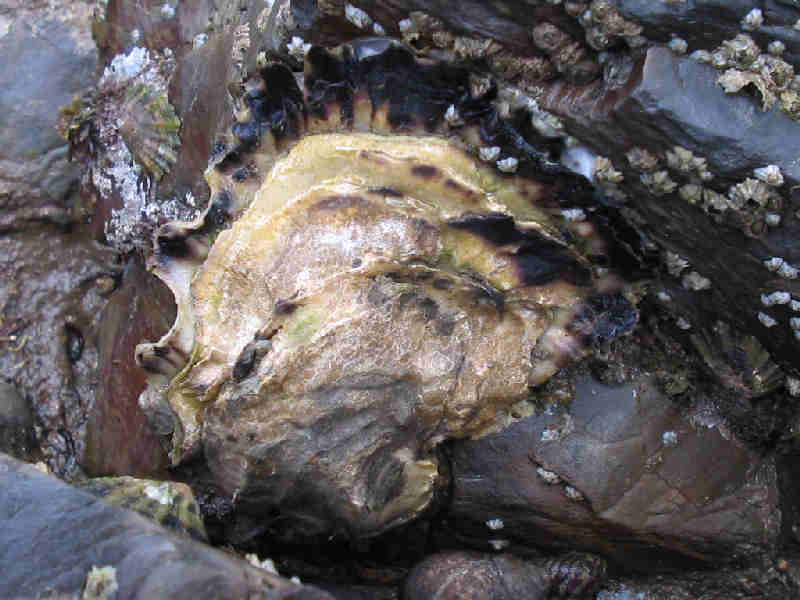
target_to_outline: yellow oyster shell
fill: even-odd
[[[545,190],[534,181],[499,174],[444,138],[331,133],[306,136],[270,169],[250,206],[230,228],[219,232],[203,264],[192,271],[174,264],[163,267],[178,297],[179,317],[169,338],[190,360],[171,381],[165,394],[179,421],[173,435],[173,458],[176,463],[202,449],[221,486],[249,506],[289,505],[294,488],[338,498],[327,510],[358,535],[371,535],[415,516],[431,502],[438,477],[434,446],[446,438],[482,435],[500,428],[507,410],[558,369],[563,357],[583,350],[566,327],[586,289],[580,276],[570,283],[563,273],[587,271],[581,261],[564,243],[552,217],[537,204]],[[515,234],[503,241],[480,229],[481,219],[498,219]],[[525,253],[532,243],[556,257],[557,273]],[[311,468],[310,482],[298,483],[301,471]]]

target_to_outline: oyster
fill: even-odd
[[[193,223],[169,223],[157,233],[151,267],[175,293],[178,310],[175,326],[160,342],[138,347],[137,362],[153,373],[140,402],[162,432],[171,432],[172,460],[177,464],[203,454],[220,488],[233,497],[237,510],[264,518],[277,508],[301,533],[343,532],[357,537],[375,535],[428,509],[441,482],[435,448],[447,438],[479,437],[505,426],[512,408],[568,361],[581,356],[591,343],[631,329],[636,310],[616,293],[605,269],[593,269],[592,260],[605,260],[603,243],[589,222],[572,222],[561,216],[562,205],[575,206],[591,195],[585,179],[570,174],[533,146],[492,107],[493,92],[472,96],[469,71],[448,64],[419,62],[408,49],[390,40],[372,39],[329,50],[315,47],[307,52],[303,92],[290,69],[273,62],[248,80],[230,143],[217,149],[207,174],[212,199],[206,212]],[[504,173],[476,156],[487,146],[499,148],[498,159],[515,158],[516,173]],[[449,109],[461,116],[457,128],[445,117]]]

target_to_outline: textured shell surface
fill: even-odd
[[[565,170],[527,142],[512,119],[502,120],[492,103],[492,93],[472,96],[468,69],[416,59],[411,51],[391,40],[371,39],[328,50],[317,47],[308,50],[302,91],[288,67],[271,62],[248,80],[230,139],[214,153],[206,177],[211,188],[210,207],[193,223],[169,223],[157,233],[151,267],[174,291],[179,312],[174,326],[160,342],[138,347],[136,360],[153,374],[140,403],[153,414],[171,415],[173,463],[203,455],[221,489],[233,497],[237,510],[263,516],[277,508],[305,533],[344,531],[353,536],[370,536],[418,516],[430,507],[442,482],[435,446],[448,438],[479,437],[508,425],[512,406],[527,399],[531,387],[544,382],[563,365],[583,355],[591,343],[629,331],[637,314],[593,261],[604,259],[605,246],[591,223],[566,220],[560,213],[592,196],[586,180]],[[506,173],[478,158],[479,149],[492,146],[519,163],[516,173]],[[445,116],[451,106],[462,117],[456,126]]]

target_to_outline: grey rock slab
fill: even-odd
[[[665,42],[675,35],[688,41],[688,53],[700,49],[711,51],[724,40],[733,38],[742,31],[741,21],[752,9],[761,9],[764,22],[762,26],[752,31],[747,31],[765,51],[771,41],[780,40],[787,46],[783,58],[796,65],[800,56],[800,32],[792,28],[800,17],[800,6],[790,1],[760,0],[690,0],[678,2],[654,2],[647,0],[617,0],[617,6],[624,17],[644,26],[643,34],[650,40]]]
[[[97,50],[80,40],[79,23],[65,21],[45,14],[26,14],[10,22],[6,34],[0,37],[0,52],[4,67],[0,72],[0,178],[0,230],[17,229],[30,220],[46,220],[64,224],[72,219],[71,197],[80,173],[78,165],[69,162],[67,143],[59,136],[56,127],[61,107],[72,104],[74,97],[93,84],[97,65]]]
[[[676,252],[712,284],[707,290],[674,294],[673,313],[698,328],[721,318],[757,337],[779,365],[800,368],[800,356],[789,320],[793,315],[787,304],[765,309],[759,296],[783,289],[800,295],[797,281],[784,279],[764,268],[763,261],[777,255],[791,264],[800,263],[800,249],[797,233],[800,222],[790,209],[800,178],[800,123],[790,120],[776,108],[764,113],[758,100],[745,94],[726,94],[716,82],[718,71],[691,59],[677,57],[664,47],[650,47],[623,86],[612,89],[601,81],[587,86],[572,86],[559,81],[548,87],[539,104],[562,118],[569,133],[612,161],[624,173],[629,199],[626,209],[629,222],[660,249]],[[629,166],[625,153],[639,146],[660,157],[660,168],[665,168],[664,154],[678,145],[704,157],[715,179],[705,185],[724,194],[729,187],[752,176],[753,169],[772,164],[779,166],[786,181],[780,189],[784,204],[782,225],[769,229],[758,237],[749,237],[731,221],[723,221],[680,198],[676,192],[661,196],[651,195],[639,181],[641,173]],[[765,327],[758,317],[759,312],[769,313],[777,326]],[[684,182],[673,172],[674,179]],[[750,213],[740,212],[743,219]]]
[[[665,47],[656,46],[648,49],[645,59],[638,64],[625,87],[617,90],[604,90],[602,82],[580,87],[558,82],[548,87],[540,104],[566,119],[569,132],[606,155],[638,145],[653,146],[665,152],[678,144],[706,158],[710,170],[718,177],[734,179],[750,176],[753,168],[773,164],[780,167],[786,179],[796,184],[800,181],[800,123],[792,121],[776,107],[764,113],[759,102],[743,94],[727,94],[717,83],[719,72],[712,67],[687,58],[678,57]],[[626,160],[618,166],[628,166]]]
[[[508,549],[542,546],[554,549],[579,549],[599,553],[629,568],[657,569],[661,560],[678,564],[718,563],[745,558],[775,547],[780,523],[774,459],[763,457],[737,443],[719,426],[708,427],[683,416],[648,378],[620,386],[606,386],[589,378],[576,383],[576,396],[568,414],[543,414],[522,420],[498,434],[478,440],[457,442],[452,445],[452,503],[444,518],[448,527],[459,539],[485,548]]]
[[[83,589],[92,567],[112,567],[116,570],[117,600],[162,598],[194,600],[198,598],[241,598],[330,600],[332,596],[313,588],[297,585],[210,547],[169,533],[159,526],[134,512],[118,508],[4,455],[0,455],[0,574],[0,598],[44,597],[48,594],[76,597]]]

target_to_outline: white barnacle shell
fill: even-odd
[[[685,184],[679,188],[678,193],[682,199],[691,204],[699,204],[703,198],[703,187],[697,184]]]
[[[712,56],[710,52],[706,50],[696,50],[689,55],[689,57],[698,62],[707,64],[712,62]]]
[[[709,289],[711,286],[711,280],[702,276],[696,271],[691,271],[691,272],[683,276],[682,283],[683,287],[693,291],[699,291]]]
[[[597,158],[595,165],[595,180],[602,183],[609,183],[618,184],[624,182],[624,177],[622,173],[615,169],[610,159],[601,156]]]
[[[416,31],[416,24],[412,19],[408,18],[407,19],[403,19],[398,22],[398,27],[401,33],[405,34],[406,33],[410,33]]]
[[[582,501],[584,498],[583,494],[578,490],[572,486],[567,485],[564,489],[565,496],[571,500],[578,502]]]
[[[486,524],[489,529],[494,531],[503,529],[505,525],[503,520],[499,518],[494,519],[486,520]]]
[[[479,156],[482,161],[488,162],[492,162],[496,160],[499,156],[501,152],[501,148],[496,146],[490,147],[479,147]]]
[[[711,208],[716,211],[723,212],[730,208],[730,204],[726,196],[723,195],[710,188],[704,188],[702,193],[703,195],[703,200],[706,206]]]
[[[506,548],[510,545],[510,541],[505,539],[491,539],[487,541],[495,551],[501,551]]]
[[[290,42],[287,43],[287,49],[290,55],[296,59],[302,61],[312,45],[310,43],[306,43],[302,37],[297,36],[293,36]]]
[[[678,434],[674,431],[665,431],[662,435],[662,444],[666,446],[673,446],[677,445],[678,441]]]
[[[672,151],[667,151],[666,156],[668,166],[673,169],[685,172],[693,170],[695,166],[693,152],[680,146],[675,146]]]
[[[761,294],[761,301],[764,306],[772,306],[778,304],[788,304],[791,300],[791,293],[784,291],[776,291],[769,294]]]
[[[780,169],[777,165],[770,165],[763,167],[754,169],[753,173],[756,178],[770,186],[777,187],[783,185],[784,179]]]
[[[626,158],[628,159],[630,166],[638,170],[645,171],[651,171],[656,169],[658,165],[658,159],[652,154],[644,148],[635,147],[626,153]]]
[[[788,376],[785,382],[785,386],[789,394],[794,397],[800,396],[800,379],[794,377]]]
[[[668,194],[674,191],[678,185],[675,181],[670,178],[668,171],[664,170],[654,172],[644,172],[640,177],[641,182],[647,187],[650,192],[658,196]]]
[[[578,222],[586,220],[586,215],[583,209],[579,208],[572,208],[570,209],[563,209],[561,213],[567,221]]]
[[[776,272],[784,263],[784,259],[779,257],[772,257],[762,262],[769,271]]]
[[[447,123],[452,126],[456,126],[463,125],[463,121],[460,116],[455,106],[456,105],[451,104],[445,112],[444,117]]]
[[[780,225],[782,218],[780,214],[772,212],[767,212],[764,217],[765,222],[768,226],[775,227]]]
[[[383,36],[386,32],[384,27],[380,24],[376,22],[374,23],[373,24],[373,33],[378,36]]]
[[[549,485],[553,485],[561,482],[561,479],[555,472],[547,470],[542,467],[537,467],[536,472],[539,477],[546,483]]]
[[[683,317],[679,317],[676,321],[676,324],[679,329],[684,330],[688,330],[692,328],[691,324],[688,320]]]
[[[82,598],[103,600],[111,598],[115,598],[119,587],[116,568],[110,565],[101,567],[92,566],[86,577],[83,587],[83,591]]]
[[[676,253],[667,250],[664,255],[664,260],[669,274],[675,277],[678,277],[684,269],[688,268],[690,265],[689,261],[688,261]]]
[[[757,317],[761,324],[768,328],[774,327],[777,323],[777,321],[769,315],[760,311],[757,315]]]
[[[360,8],[356,7],[349,3],[345,3],[344,12],[346,20],[362,30],[370,26],[373,22],[372,18],[363,10]]]
[[[507,173],[513,173],[517,171],[518,165],[518,159],[514,157],[508,157],[501,160],[496,161],[497,168],[501,171]]]
[[[743,29],[749,31],[753,31],[759,28],[763,25],[764,20],[762,11],[758,8],[754,8],[748,12],[742,20],[741,24]]]
[[[678,37],[674,37],[668,42],[668,46],[672,52],[678,55],[685,55],[688,49],[688,44],[685,39]]]
[[[776,193],[765,183],[756,179],[748,178],[746,180],[735,185],[728,189],[728,196],[734,209],[740,210],[744,209],[750,202],[760,207],[765,208]]]
[[[767,47],[769,53],[775,56],[781,56],[785,52],[786,48],[785,44],[779,40],[774,40],[768,44],[768,49]]]

